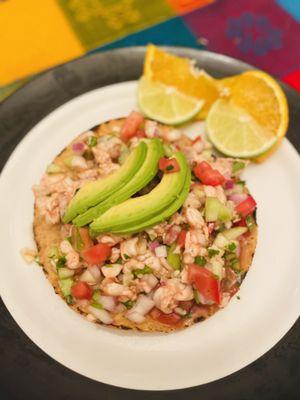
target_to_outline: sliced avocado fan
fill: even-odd
[[[145,140],[147,147],[147,153],[143,163],[139,169],[129,182],[115,192],[105,200],[97,205],[89,209],[84,213],[76,217],[73,221],[74,224],[78,226],[84,226],[91,222],[115,205],[119,204],[128,199],[137,192],[147,185],[155,176],[158,170],[158,160],[163,156],[164,152],[162,144],[160,140],[156,138],[149,140]]]
[[[112,231],[112,233],[121,234],[119,235],[131,234],[139,232],[149,228],[160,223],[164,221],[171,216],[182,206],[186,199],[188,195],[190,189],[191,179],[191,173],[190,169],[188,169],[185,180],[185,183],[183,188],[177,199],[169,206],[164,209],[161,213],[140,224],[121,230]]]
[[[129,199],[126,201],[111,208],[95,220],[90,226],[91,230],[93,234],[104,232],[120,231],[142,223],[159,214],[167,207],[171,205],[179,196],[183,189],[189,167],[183,152],[176,152],[174,156],[179,164],[180,168],[179,172],[169,173],[164,175],[160,183],[149,193],[143,196]]]
[[[97,205],[129,182],[140,168],[145,159],[147,151],[147,147],[146,143],[142,141],[129,155],[122,166],[115,172],[102,179],[86,183],[76,194],[71,201],[63,218],[63,222],[67,223],[73,220],[76,216],[85,212],[91,207]]]

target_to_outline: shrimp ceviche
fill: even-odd
[[[210,316],[221,308],[225,307],[238,290],[251,264],[256,245],[257,229],[255,216],[256,203],[240,176],[248,162],[243,159],[224,158],[216,155],[205,137],[195,132],[194,139],[189,138],[181,130],[147,119],[134,110],[128,117],[104,123],[80,135],[52,161],[38,184],[33,187],[35,199],[34,233],[38,251],[37,257],[54,289],[73,309],[84,315],[90,321],[125,329],[168,332],[187,327]]]

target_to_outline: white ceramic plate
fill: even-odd
[[[3,171],[0,182],[0,238],[2,257],[0,267],[0,287],[3,300],[17,323],[34,342],[49,355],[67,367],[90,378],[113,385],[135,389],[161,390],[185,388],[210,382],[228,375],[251,363],[271,348],[291,327],[299,315],[300,307],[299,225],[300,221],[299,201],[300,163],[297,153],[288,141],[284,140],[280,150],[264,164],[250,166],[245,175],[248,185],[258,204],[259,241],[253,264],[239,292],[240,300],[234,298],[227,307],[206,321],[185,330],[171,334],[149,334],[115,330],[92,324],[70,309],[55,293],[43,273],[42,269],[35,265],[26,265],[19,253],[21,248],[33,245],[32,225],[33,205],[32,185],[38,182],[46,167],[52,160],[76,135],[101,122],[128,114],[136,105],[136,82],[128,82],[98,89],[83,95],[60,107],[35,126],[22,141],[14,152]],[[202,125],[193,124],[186,129],[194,134],[203,129]]]

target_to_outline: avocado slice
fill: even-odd
[[[91,222],[113,206],[121,203],[129,198],[148,184],[155,176],[158,170],[158,161],[163,155],[163,147],[161,141],[156,138],[149,140],[145,140],[147,147],[147,152],[146,157],[142,165],[130,181],[105,200],[97,205],[89,209],[84,213],[76,217],[73,221],[74,224],[78,226],[84,226]]]
[[[120,204],[113,207],[96,219],[94,221],[90,226],[93,233],[110,232],[125,229],[142,223],[158,214],[177,199],[183,188],[187,172],[189,168],[185,157],[182,152],[176,152],[174,156],[179,164],[180,168],[179,172],[169,173],[164,175],[160,183],[148,194],[136,198],[132,198]]]
[[[86,212],[91,207],[96,205],[118,190],[131,180],[132,178],[140,168],[146,156],[147,151],[147,147],[146,143],[142,141],[130,154],[122,166],[115,172],[102,179],[86,183],[76,194],[71,201],[63,218],[63,222],[67,223],[74,219],[79,214]]]
[[[113,233],[122,234],[131,234],[139,232],[149,228],[158,224],[162,222],[174,214],[183,204],[188,195],[190,189],[191,179],[191,172],[189,168],[185,179],[185,183],[181,193],[176,200],[172,203],[159,214],[137,225],[130,227],[126,229],[113,231]]]

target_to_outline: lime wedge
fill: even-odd
[[[183,94],[173,87],[164,85],[164,84],[157,82],[145,77],[142,77],[139,82],[138,91],[138,97],[139,107],[146,116],[159,122],[171,125],[175,125],[183,123],[195,117],[199,112],[204,103],[204,101]]]
[[[232,104],[230,101],[219,99],[214,104],[210,110],[207,118],[206,125],[209,139],[219,151],[228,156],[242,158],[251,158],[256,157],[265,152],[273,146],[277,139],[272,132],[261,126],[242,108]]]

